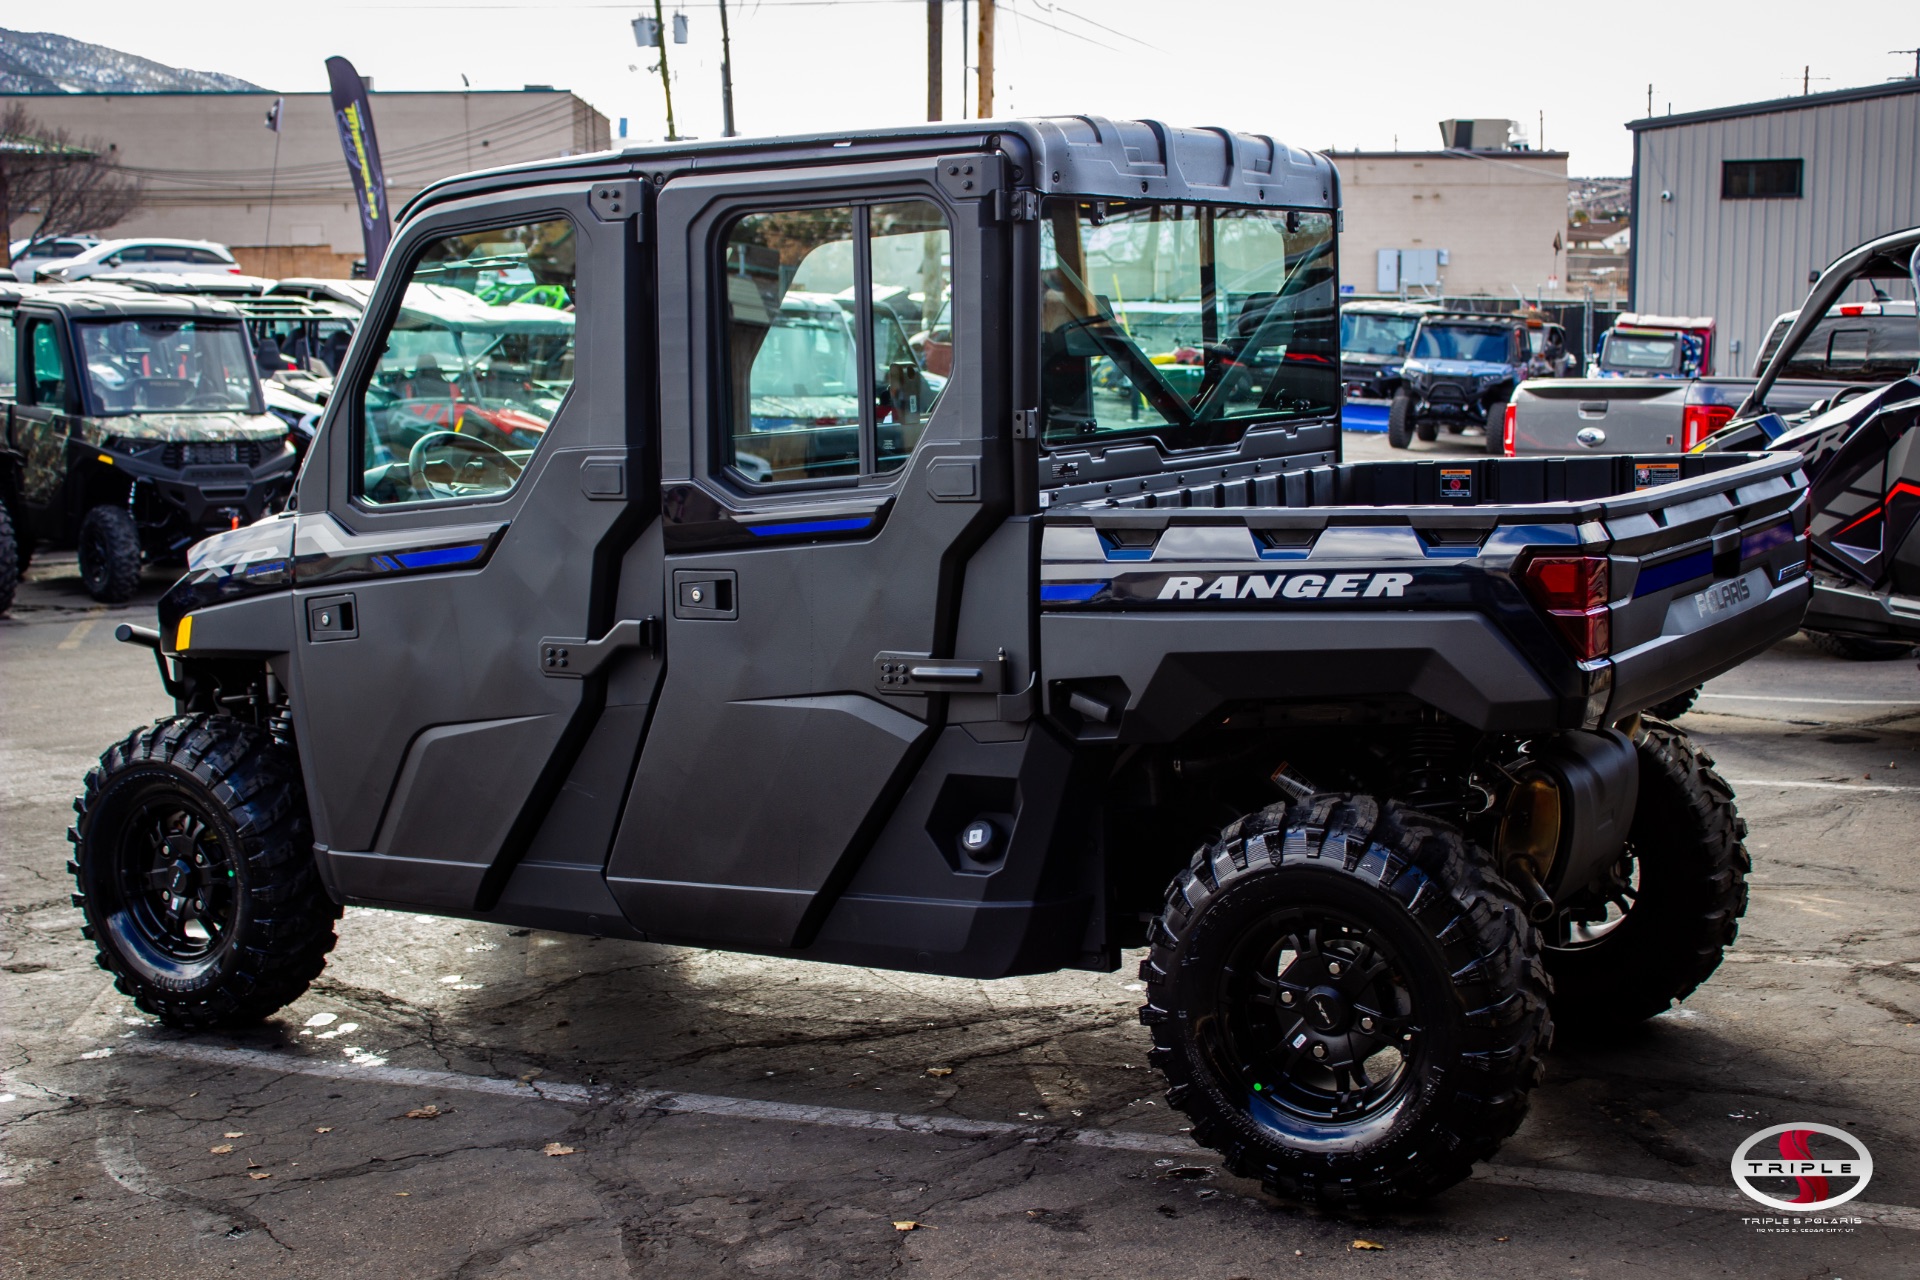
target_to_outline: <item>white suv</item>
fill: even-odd
[[[70,258],[41,263],[35,268],[34,279],[39,282],[62,283],[126,272],[217,273],[240,274],[242,269],[226,246],[206,241],[151,238],[106,240]]]

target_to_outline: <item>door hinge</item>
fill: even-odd
[[[1036,438],[1038,433],[1038,410],[1033,408],[1015,409],[1012,414],[1012,437],[1017,440]]]
[[[542,638],[539,643],[539,664],[542,675],[559,678],[583,678],[594,674],[614,656],[629,649],[644,648],[657,657],[659,650],[660,624],[658,618],[649,617],[639,620],[625,620],[615,623],[606,635],[597,640],[553,637]]]
[[[996,192],[996,213],[1001,220],[1017,222],[1036,221],[1040,212],[1040,197],[1037,191],[1013,189]]]

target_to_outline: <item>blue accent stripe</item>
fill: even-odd
[[[1641,569],[1635,585],[1634,599],[1694,579],[1709,576],[1712,571],[1712,552],[1704,549],[1675,560]]]
[[[755,537],[784,536],[862,530],[872,525],[872,516],[859,516],[846,518],[753,525],[746,526]]]
[[[1108,580],[1093,582],[1047,583],[1040,586],[1040,598],[1042,603],[1083,603],[1100,594],[1108,585]]]
[[[484,544],[470,544],[466,545],[395,553],[393,557],[401,567],[412,569],[423,569],[470,562],[478,558],[484,550]]]
[[[1742,538],[1741,556],[1744,560],[1794,541],[1792,521],[1786,520]]]

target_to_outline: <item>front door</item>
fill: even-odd
[[[335,887],[349,898],[460,910],[488,909],[545,818],[601,712],[608,680],[653,663],[646,617],[659,611],[658,590],[621,593],[620,565],[649,504],[632,502],[631,481],[641,455],[629,438],[650,428],[630,402],[627,338],[638,317],[633,200],[597,200],[584,185],[442,206],[405,227],[348,356],[315,460],[301,480],[296,548],[296,728],[318,840]]]
[[[668,666],[608,868],[608,883],[627,916],[651,937],[772,950],[802,944],[918,765],[943,713],[943,690],[1000,693],[996,655],[952,654],[954,614],[967,555],[1006,510],[1004,454],[990,467],[983,424],[1011,417],[1002,389],[979,385],[979,368],[1004,368],[1005,329],[982,304],[985,279],[1005,278],[1006,236],[990,222],[991,204],[942,192],[932,159],[671,180],[657,197],[661,311],[678,319],[662,332],[662,469]],[[949,304],[953,318],[950,376],[928,368],[926,335]]]

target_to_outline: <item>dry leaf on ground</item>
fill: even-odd
[[[317,1134],[326,1134],[333,1131],[333,1127],[329,1126],[323,1126],[319,1127],[316,1127],[314,1131]]]
[[[262,1171],[248,1171],[248,1178],[255,1180],[265,1180],[272,1176],[270,1172]]]
[[[1355,1239],[1349,1247],[1354,1250],[1369,1250],[1380,1251],[1385,1249],[1383,1245],[1364,1239]]]
[[[550,1157],[557,1157],[570,1155],[576,1153],[576,1149],[558,1142],[548,1142],[542,1149],[544,1154]]]
[[[210,1154],[220,1155],[229,1154],[233,1151],[233,1146],[229,1143],[223,1143],[209,1148]]]
[[[246,1136],[243,1131],[230,1131],[222,1133],[222,1137],[230,1139],[237,1139]]]
[[[912,1220],[898,1220],[892,1222],[893,1229],[900,1232],[908,1232],[920,1229],[938,1229],[931,1224],[927,1224]]]
[[[954,1069],[950,1067],[928,1067],[926,1074],[935,1078],[949,1076],[954,1073]]]
[[[411,1110],[405,1113],[405,1118],[414,1119],[433,1119],[439,1117],[442,1113],[436,1105],[429,1104],[423,1107]]]

